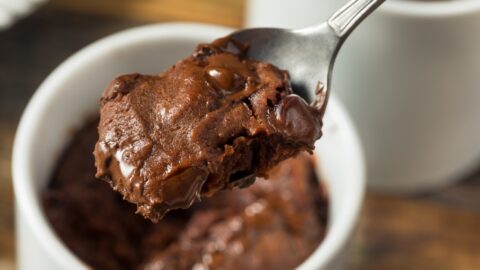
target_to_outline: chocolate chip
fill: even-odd
[[[277,126],[289,136],[304,142],[313,142],[321,137],[321,120],[316,111],[313,110],[300,96],[292,94],[284,98],[276,108],[275,115],[276,113]]]

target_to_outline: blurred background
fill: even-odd
[[[12,15],[6,11],[0,12],[0,66],[0,269],[5,270],[15,269],[15,246],[12,185],[11,180],[11,153],[15,130],[22,112],[35,89],[54,68],[73,53],[88,44],[109,34],[135,26],[156,22],[179,21],[190,21],[219,24],[234,27],[242,27],[245,23],[245,12],[247,5],[245,0],[84,0],[53,0],[48,2],[36,1],[36,9],[27,16],[27,6],[16,9],[0,2],[0,10],[4,4]],[[457,179],[456,184],[413,195],[394,195],[369,190],[358,229],[355,234],[348,262],[349,269],[480,269],[480,163],[468,176]],[[13,17],[20,20],[14,22]]]

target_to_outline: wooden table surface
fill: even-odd
[[[13,196],[11,186],[10,158],[14,133],[20,116],[28,100],[39,84],[55,66],[78,49],[103,36],[129,27],[155,21],[183,20],[215,23],[238,27],[242,25],[244,2],[240,0],[82,0],[54,0],[8,30],[0,32],[0,270],[15,269],[15,244],[13,219]],[[429,193],[412,196],[395,196],[368,192],[358,228],[353,238],[352,247],[348,255],[348,269],[444,269],[475,270],[480,269],[480,163],[478,171],[463,179],[459,179],[458,184]]]

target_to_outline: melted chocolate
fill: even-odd
[[[284,98],[276,108],[276,117],[275,126],[289,136],[289,137],[304,141],[305,143],[309,143],[318,139],[321,135],[321,126],[317,125],[317,121],[316,109],[314,109],[306,103],[304,99],[296,95],[292,94]]]

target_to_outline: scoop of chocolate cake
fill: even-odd
[[[161,219],[166,212],[172,209],[189,207],[203,196],[210,196],[220,190],[236,187],[244,187],[253,183],[256,176],[266,176],[266,172],[276,164],[303,151],[312,151],[314,143],[321,135],[321,113],[292,92],[288,72],[280,70],[271,64],[244,58],[246,46],[225,37],[210,44],[201,44],[190,57],[180,61],[164,73],[157,75],[132,74],[120,76],[109,85],[101,99],[99,138],[95,150],[97,177],[104,179],[127,200],[138,205],[137,211],[155,221]]]

